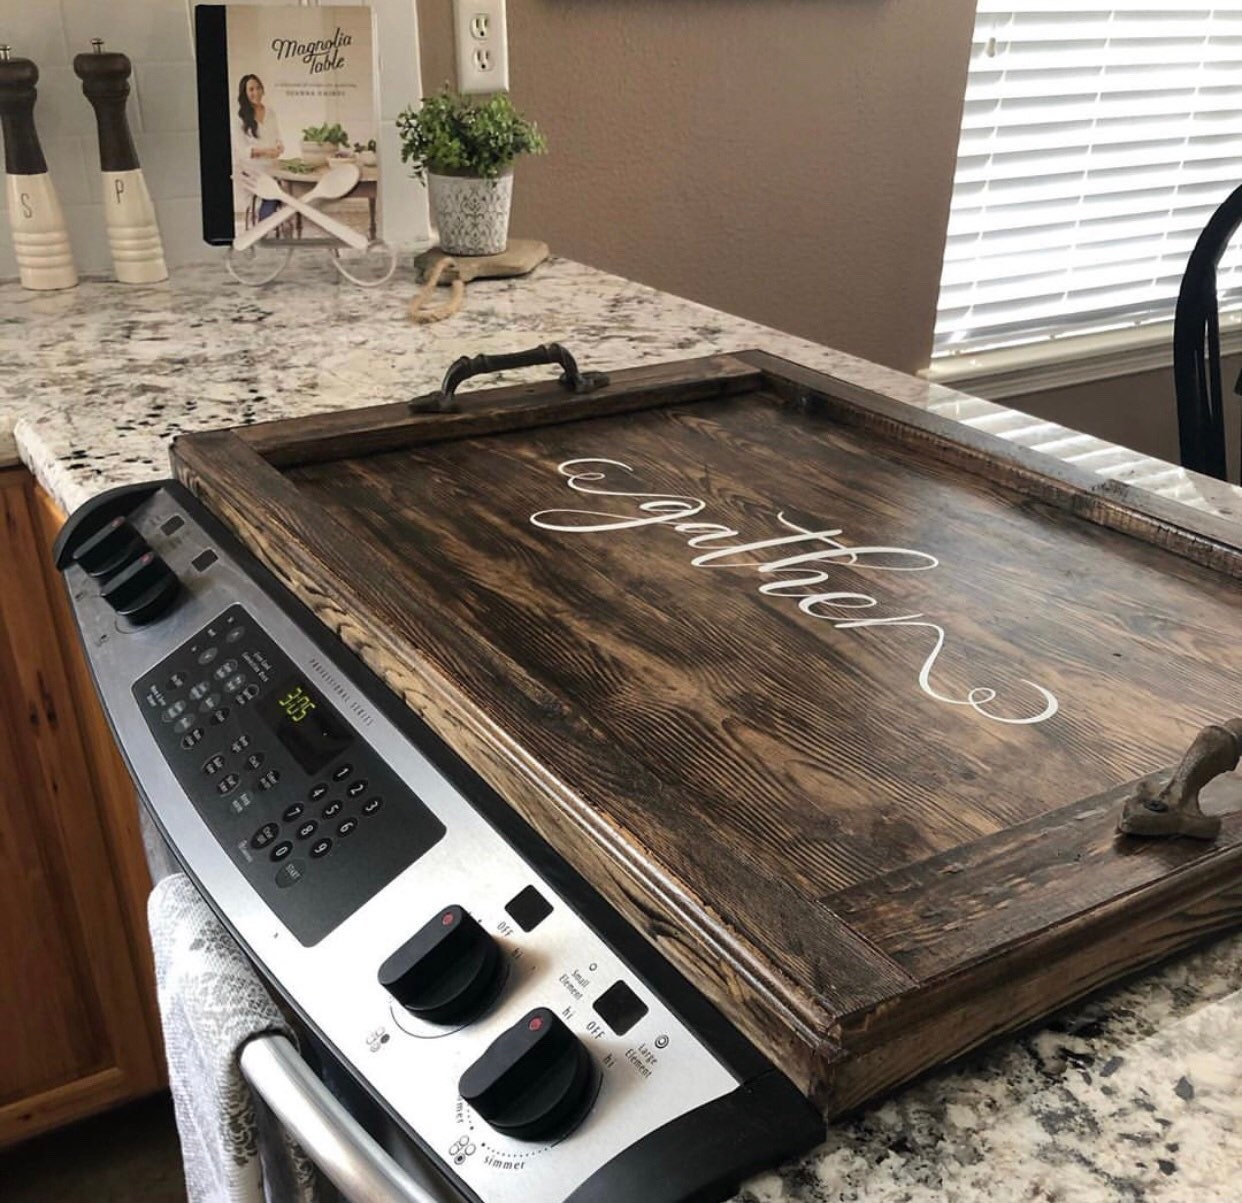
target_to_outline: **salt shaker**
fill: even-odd
[[[37,134],[33,116],[39,74],[37,66],[28,59],[12,57],[8,45],[0,45],[0,129],[3,133],[6,176],[6,202],[21,282],[29,290],[49,290],[74,287],[78,281],[63,213]]]
[[[154,207],[139,163],[126,115],[126,103],[130,90],[131,62],[125,54],[104,51],[102,39],[92,39],[93,52],[75,55],[73,67],[96,114],[103,187],[103,202],[108,235],[117,279],[124,283],[145,284],[165,280],[168,275]]]

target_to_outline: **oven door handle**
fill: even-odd
[[[322,1172],[350,1203],[444,1203],[448,1195],[435,1193],[414,1180],[352,1116],[307,1065],[286,1036],[269,1034],[248,1040],[240,1053],[239,1064],[243,1077]]]

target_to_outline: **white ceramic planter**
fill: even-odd
[[[438,230],[441,248],[449,254],[476,256],[502,253],[507,248],[513,178],[511,170],[495,179],[439,175],[428,171],[427,177],[432,215]]]
[[[329,155],[334,148],[328,144],[318,142],[302,141],[300,146],[301,158],[308,165],[314,167],[324,166],[327,162]]]

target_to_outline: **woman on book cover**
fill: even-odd
[[[239,83],[237,117],[233,130],[234,158],[237,163],[251,162],[255,166],[262,167],[264,160],[271,162],[281,157],[284,149],[275,108],[264,101],[265,90],[261,79],[252,72],[242,76]],[[262,219],[278,209],[278,201],[264,199],[259,203],[258,220]]]

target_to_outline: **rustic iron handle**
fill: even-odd
[[[1200,730],[1169,781],[1161,790],[1155,792],[1147,781],[1141,782],[1132,796],[1126,800],[1117,829],[1124,834],[1154,837],[1185,836],[1210,841],[1216,838],[1221,828],[1221,817],[1204,815],[1199,804],[1199,792],[1213,779],[1236,768],[1242,758],[1242,719],[1233,719],[1220,724],[1209,725]]]
[[[575,394],[587,394],[609,383],[609,377],[603,373],[581,371],[571,353],[559,343],[541,345],[519,352],[494,355],[481,354],[473,357],[462,356],[451,364],[438,391],[412,400],[409,405],[413,412],[457,412],[456,389],[467,380],[477,375],[518,368],[545,364],[558,365],[564,370],[558,381],[566,390]]]

